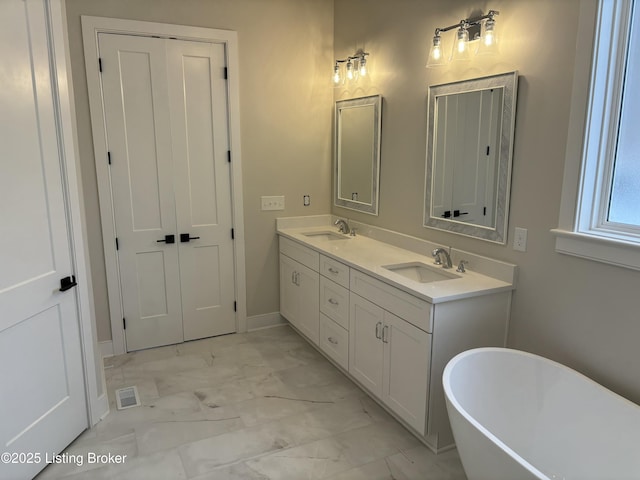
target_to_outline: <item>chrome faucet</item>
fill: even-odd
[[[340,233],[348,234],[350,233],[350,229],[348,224],[345,220],[341,219],[339,219],[334,222],[334,225],[337,225]]]
[[[435,259],[435,265],[442,265],[442,269],[443,268],[447,269],[452,268],[452,262],[449,254],[446,249],[440,247],[433,250],[432,255]],[[444,255],[444,265],[442,259],[442,255]]]

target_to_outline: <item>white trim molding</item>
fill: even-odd
[[[284,325],[289,323],[281,316],[280,312],[275,312],[271,313],[258,315],[247,317],[247,331],[252,331],[275,327]]]
[[[628,268],[640,270],[640,239],[636,229],[606,221],[615,154],[629,37],[628,33],[634,0],[599,0],[592,2],[581,2],[578,29],[575,65],[561,204],[558,228],[550,231],[556,236],[556,252]]]
[[[81,17],[86,69],[95,159],[107,158],[107,148],[104,118],[102,111],[102,95],[98,61],[98,33],[112,33],[138,35],[225,44],[228,76],[229,142],[232,154],[231,177],[232,214],[235,241],[234,246],[235,286],[237,307],[236,316],[236,327],[238,332],[247,332],[245,252],[240,132],[239,69],[237,32],[227,30],[88,16]],[[96,171],[98,179],[98,191],[101,215],[113,349],[113,354],[118,355],[127,352],[122,319],[122,303],[115,241],[115,230],[107,164],[103,161],[96,161]]]
[[[75,271],[80,281],[77,288],[77,306],[82,347],[88,420],[90,425],[94,425],[108,413],[109,409],[101,358],[98,351],[95,314],[87,240],[86,224],[81,183],[76,122],[67,27],[64,0],[50,0],[45,3],[48,7],[47,15],[50,23],[51,36],[50,41],[52,73],[57,103],[56,113],[58,125],[58,135],[63,168],[63,180],[66,196],[66,207],[68,214],[71,233],[72,259]]]

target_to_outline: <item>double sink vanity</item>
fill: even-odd
[[[294,328],[434,451],[450,448],[454,443],[447,414],[442,379],[444,367],[456,354],[475,347],[505,346],[512,291],[515,287],[516,266],[380,228],[325,215],[278,219],[280,278],[280,312]],[[507,240],[512,153],[518,73],[507,73],[429,87],[423,226],[504,245]],[[383,97],[379,95],[336,101],[334,140],[334,208],[378,215],[380,177]],[[434,266],[434,255],[440,263]]]
[[[332,215],[278,219],[281,313],[296,330],[431,448],[440,451],[454,445],[447,415],[441,378],[446,363],[459,352],[472,348],[486,346],[504,346],[509,316],[511,293],[515,286],[516,266],[465,252],[445,249],[452,259],[452,269],[435,264],[430,252],[441,246],[419,239],[362,224],[351,224],[358,231],[355,236],[339,232]]]

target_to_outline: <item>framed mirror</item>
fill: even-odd
[[[498,243],[505,244],[506,240],[511,177],[512,153],[518,76],[516,71],[503,74],[429,87],[425,195],[424,226],[447,231]]]
[[[376,215],[378,214],[381,122],[381,95],[375,95],[366,97],[337,101],[335,111],[335,153],[334,158],[335,170],[334,205]]]

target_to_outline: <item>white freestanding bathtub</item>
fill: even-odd
[[[640,479],[640,407],[612,392],[572,369],[539,356],[515,350],[500,348],[481,348],[463,352],[452,359],[444,369],[443,380],[448,412],[455,440],[463,466],[469,480],[518,480],[522,479],[607,480]]]

